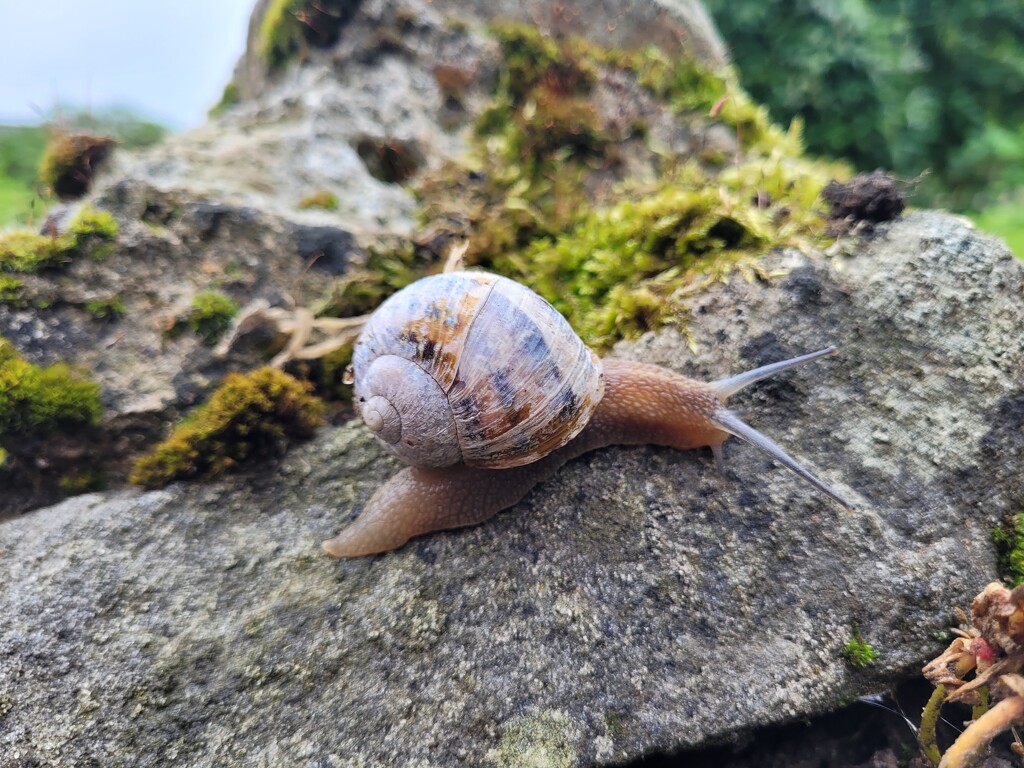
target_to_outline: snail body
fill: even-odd
[[[337,537],[324,543],[324,551],[338,557],[360,556],[397,548],[414,536],[438,530],[475,524],[518,502],[536,484],[553,475],[567,460],[608,445],[656,444],[684,450],[708,446],[721,466],[721,444],[732,434],[752,443],[845,507],[851,505],[769,439],[749,426],[724,405],[731,394],[759,379],[835,351],[829,348],[710,383],[698,382],[659,366],[596,357],[548,302],[516,282],[483,272],[455,272],[422,279],[393,295],[373,314],[358,340],[353,355],[354,401],[363,419],[385,449],[410,465],[375,492],[358,518]]]

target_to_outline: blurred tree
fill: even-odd
[[[732,49],[744,86],[782,122],[803,116],[807,143],[812,152],[847,157],[865,171],[882,165],[910,178],[929,168],[918,201],[961,209],[980,208],[1024,180],[1024,4],[1019,0],[784,0],[769,5],[757,0],[704,0]]]

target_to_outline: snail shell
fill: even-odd
[[[421,279],[390,297],[373,315],[357,341],[353,356],[354,400],[365,423],[390,453],[417,467],[446,467],[460,462],[474,467],[509,468],[531,463],[566,444],[585,427],[603,394],[604,382],[600,359],[580,340],[563,317],[546,300],[510,279],[480,272],[455,272]]]

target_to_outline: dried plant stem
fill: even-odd
[[[1002,700],[991,708],[977,720],[973,721],[946,752],[939,764],[939,768],[965,768],[972,764],[973,760],[991,741],[996,736],[1024,717],[1024,697],[1015,695]]]

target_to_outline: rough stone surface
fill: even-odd
[[[733,281],[696,300],[690,323],[696,352],[669,330],[617,348],[615,354],[661,363],[702,378],[718,377],[822,345],[838,344],[841,354],[758,385],[735,400],[754,422],[860,504],[856,512],[843,511],[749,447],[731,441],[726,447],[727,473],[719,478],[706,454],[642,447],[605,449],[574,462],[511,510],[478,527],[424,537],[389,555],[339,563],[319,555],[317,543],[343,526],[395,466],[355,424],[327,430],[276,465],[210,485],[182,484],[162,492],[91,494],[0,526],[0,765],[204,766],[209,765],[613,765],[647,753],[725,740],[749,729],[822,712],[909,673],[941,649],[953,612],[996,575],[990,530],[1006,514],[1024,509],[1024,267],[997,240],[975,233],[963,220],[932,212],[880,225],[870,240],[846,240],[826,262],[789,251],[769,257],[768,266],[785,274],[764,285]],[[855,626],[881,656],[867,672],[851,669],[841,653]]]
[[[681,51],[712,69],[720,69],[728,63],[727,49],[710,16],[698,0],[588,0],[584,2],[552,3],[541,0],[402,0],[401,19],[421,18],[426,7],[432,19],[440,19],[448,27],[480,26],[497,21],[517,21],[531,23],[553,34],[582,34],[595,42],[609,47],[630,48],[658,45],[672,52]],[[263,18],[272,0],[257,0],[250,20],[246,52],[236,67],[234,81],[244,99],[259,97],[272,85],[274,78],[270,76],[260,51],[259,33]],[[348,27],[358,27],[362,17],[372,17],[389,4],[387,0],[352,0],[358,9]]]

